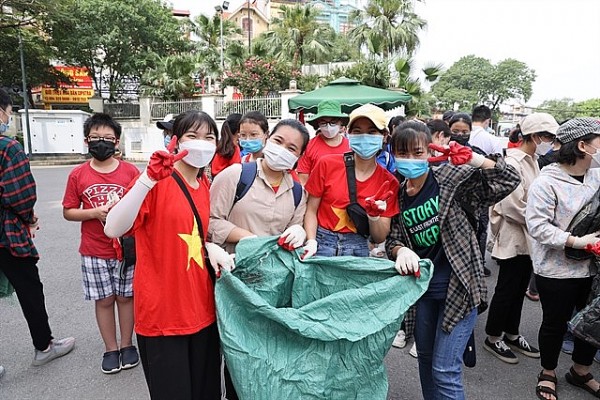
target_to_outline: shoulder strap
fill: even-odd
[[[302,198],[302,187],[300,183],[295,181],[293,181],[293,185],[292,189],[294,200],[294,204],[295,208],[297,208]]]
[[[240,178],[237,185],[234,200],[232,206],[236,204],[240,200],[244,197],[252,185],[254,181],[257,174],[257,166],[256,162],[249,162],[247,163],[241,163],[241,169]]]
[[[205,239],[203,227],[201,219],[198,211],[195,205],[190,193],[185,184],[179,175],[173,171],[172,176],[175,180],[181,189],[189,203],[195,217],[198,226],[199,232],[201,238],[203,243],[205,243]],[[213,284],[216,282],[216,277],[215,272],[211,266],[207,264],[205,260],[205,264]]]
[[[346,169],[347,180],[350,202],[351,203],[357,203],[356,190],[356,182],[354,164],[354,152],[349,152],[344,154],[344,161]]]

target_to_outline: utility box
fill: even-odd
[[[88,149],[84,142],[83,124],[90,114],[79,110],[29,110],[30,136],[30,141],[28,140],[27,131],[27,123],[24,110],[22,108],[19,112],[21,117],[23,129],[23,138],[25,150],[29,154],[29,146],[31,143],[31,154],[53,154],[57,155],[64,154],[88,154]]]

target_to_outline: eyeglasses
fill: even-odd
[[[87,140],[89,141],[87,142],[97,142],[103,140],[101,141],[109,142],[115,144],[117,140],[117,138],[115,137],[104,137],[92,136],[88,136]]]
[[[336,126],[338,123],[338,121],[331,121],[327,122],[323,121],[324,122],[319,122],[318,126],[322,128],[327,126],[332,127]]]

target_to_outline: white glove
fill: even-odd
[[[288,244],[295,249],[302,246],[306,238],[306,232],[302,226],[297,224],[289,227],[281,234],[280,239],[284,239],[283,243]]]
[[[317,241],[315,239],[311,239],[306,241],[306,243],[304,247],[304,252],[300,259],[304,260],[307,259],[315,255],[317,251],[318,245]]]
[[[227,253],[226,251],[219,246],[213,243],[205,243],[205,247],[211,264],[216,273],[219,273],[221,269],[231,271],[235,268],[235,264],[234,260],[235,256],[236,255]]]
[[[395,264],[395,269],[402,275],[412,275],[419,271],[419,265],[420,257],[413,251],[407,247],[401,247],[397,252]]]
[[[596,244],[600,240],[599,236],[600,232],[593,232],[595,233],[588,234],[581,237],[579,237],[573,236],[574,240],[573,243],[572,248],[579,249],[585,249],[585,248],[588,244],[592,245]]]
[[[145,186],[150,190],[156,185],[157,181],[154,180],[149,177],[147,173],[147,172],[146,168],[139,177],[137,181],[144,185]]]
[[[473,151],[471,160],[469,160],[467,164],[475,168],[479,168],[482,166],[486,159],[483,155],[474,152]]]

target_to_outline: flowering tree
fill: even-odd
[[[270,60],[262,59],[255,57],[250,57],[243,63],[241,67],[226,71],[226,78],[224,82],[225,86],[234,86],[241,92],[244,97],[254,97],[265,96],[272,92],[275,92],[286,89],[291,79],[297,79],[300,75],[300,71],[292,69],[287,63]]]

